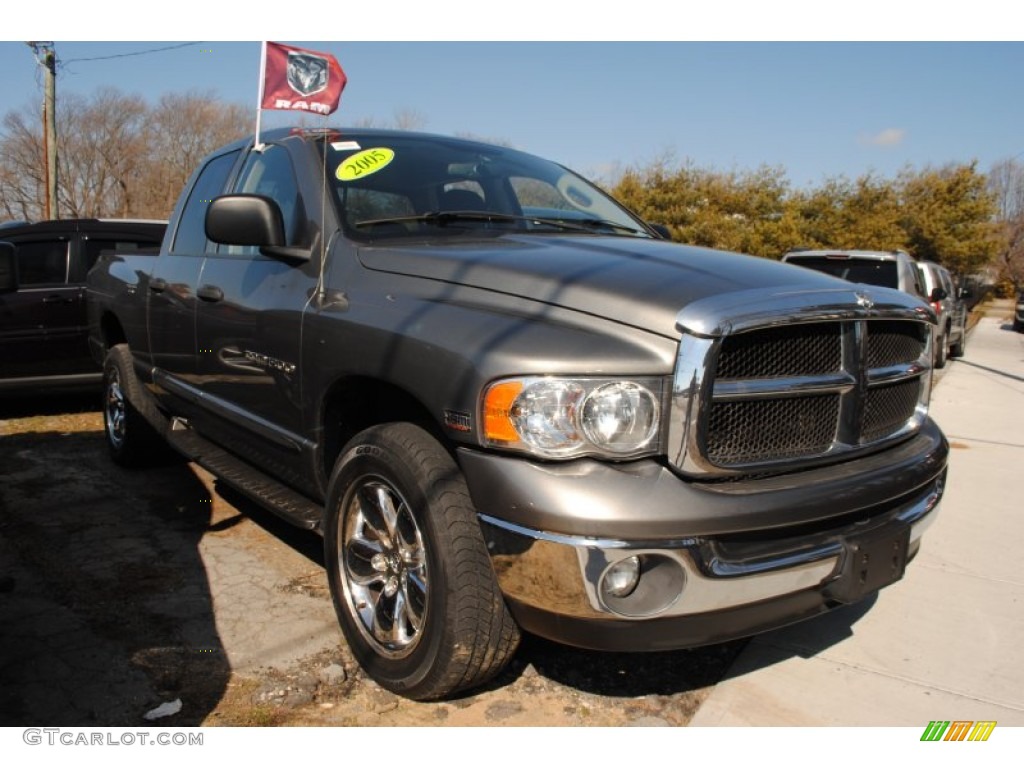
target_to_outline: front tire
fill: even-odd
[[[476,515],[458,465],[436,440],[421,428],[405,422],[375,426],[360,433],[348,444],[336,464],[330,480],[324,532],[326,568],[335,609],[353,655],[370,676],[388,690],[416,700],[436,699],[479,685],[499,672],[509,662],[519,642],[519,632],[498,588]]]

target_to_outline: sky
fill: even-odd
[[[778,31],[795,41],[607,41],[607,33],[660,32],[655,22],[617,24],[605,16],[592,30],[595,38],[522,41],[461,39],[493,33],[476,2],[472,24],[454,24],[443,8],[462,9],[461,0],[442,0],[420,27],[402,15],[403,22],[389,22],[386,10],[395,4],[382,0],[375,11],[352,18],[340,10],[329,24],[218,20],[202,26],[169,21],[159,31],[183,33],[180,40],[153,41],[153,24],[101,25],[93,17],[78,24],[61,13],[47,24],[31,11],[3,31],[11,36],[54,39],[59,62],[56,93],[89,95],[106,85],[155,101],[163,92],[208,91],[212,98],[247,105],[255,115],[261,37],[335,55],[349,78],[339,109],[326,123],[341,127],[372,119],[379,124],[394,123],[397,113],[415,114],[421,130],[494,139],[562,163],[598,180],[610,180],[623,170],[664,158],[722,171],[749,171],[764,166],[781,168],[795,187],[811,187],[830,177],[873,174],[889,179],[907,165],[918,168],[976,161],[983,172],[1000,160],[1024,155],[1024,43],[977,40],[985,30],[953,23],[937,32],[972,34],[972,42],[813,42],[814,35],[838,37],[842,24],[805,28],[802,41],[787,25],[761,26],[765,38]],[[0,42],[0,115],[42,102],[42,73],[29,47],[19,40]],[[295,35],[328,30],[368,31],[395,38],[394,42],[303,40]],[[587,32],[554,11],[538,17],[549,22],[507,26],[506,32]],[[266,126],[291,125],[295,113],[264,111]],[[702,22],[705,31],[741,29],[714,17]],[[635,0],[627,7],[643,9],[650,0]],[[781,7],[806,5],[799,0],[785,0]],[[198,31],[208,40],[188,41]],[[727,6],[742,11],[746,0]]]

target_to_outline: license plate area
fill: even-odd
[[[853,603],[882,588],[901,579],[905,571],[908,553],[910,532],[909,526],[901,526],[898,530],[888,526],[883,532],[872,532],[848,537],[845,542],[845,556],[842,570],[839,576],[826,590],[828,597],[841,603]]]

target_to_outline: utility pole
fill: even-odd
[[[54,219],[59,217],[57,194],[57,152],[56,129],[56,56],[53,42],[32,41],[27,43],[36,55],[37,61],[44,69],[45,76],[43,114],[43,144],[46,161],[45,168],[46,189],[45,218]]]

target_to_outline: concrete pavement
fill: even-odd
[[[965,358],[950,361],[933,391],[932,413],[952,445],[947,491],[937,520],[924,535],[921,550],[902,581],[881,591],[872,604],[846,608],[807,622],[762,635],[752,640],[692,720],[691,726],[926,726],[930,720],[996,720],[1000,726],[1024,726],[1024,448],[1024,334],[1013,333],[1009,321],[1012,303],[1000,302],[992,305],[969,338]]]

